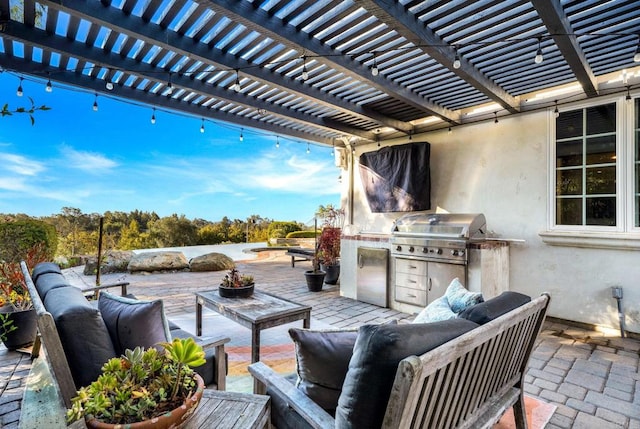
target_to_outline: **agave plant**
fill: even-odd
[[[205,363],[204,350],[191,338],[182,339],[176,338],[170,343],[161,343],[162,351],[153,348],[145,349],[138,347],[132,350],[126,350],[123,356],[111,359],[102,366],[102,374],[90,385],[79,390],[77,396],[72,399],[72,406],[67,412],[67,421],[70,423],[83,418],[89,420],[93,418],[103,422],[117,424],[129,424],[153,418],[164,414],[178,407],[195,392],[196,386],[195,372],[191,369]]]

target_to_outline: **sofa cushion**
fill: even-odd
[[[43,302],[48,292],[53,289],[60,287],[66,287],[71,286],[67,279],[60,273],[48,272],[39,275],[35,285],[40,297]]]
[[[59,265],[52,262],[41,262],[36,265],[32,271],[31,276],[34,283],[36,283],[40,275],[48,273],[56,273],[61,274],[62,272]]]
[[[454,313],[459,313],[468,307],[480,303],[484,301],[482,294],[477,292],[471,292],[464,287],[458,278],[454,278],[448,287],[445,293],[449,306]]]
[[[514,309],[531,301],[529,296],[519,293],[511,291],[506,291],[498,296],[481,303],[468,308],[461,312],[458,317],[466,319],[482,325],[491,321],[501,316]]]
[[[295,344],[297,381],[295,386],[329,413],[334,414],[345,377],[347,373],[354,346],[358,333],[357,329],[339,330],[317,330],[290,328],[289,334]]]
[[[427,324],[382,325],[365,325],[360,328],[336,411],[336,427],[369,429],[381,427],[398,365],[401,360],[412,355],[419,356],[473,329],[479,325],[464,319],[455,319]]]
[[[80,289],[70,286],[50,290],[47,294],[44,304],[46,309],[52,314],[76,387],[86,386],[97,379],[101,372],[101,368],[104,363],[116,355],[109,333],[99,311],[88,302]]]
[[[117,296],[106,292],[101,292],[99,297],[98,306],[106,325],[117,353],[121,354],[127,349],[133,349],[138,346],[145,348],[156,346],[158,343],[171,341],[168,323],[165,318],[162,300],[146,301]]]
[[[444,320],[448,320],[456,318],[457,314],[451,310],[446,295],[436,299],[432,302],[419,313],[413,321],[412,323],[430,323]]]

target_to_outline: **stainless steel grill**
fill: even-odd
[[[436,261],[465,265],[468,261],[468,252],[469,242],[484,240],[486,233],[486,221],[483,214],[435,214],[411,213],[401,217],[395,222],[391,239],[391,251],[393,256],[398,257]]]

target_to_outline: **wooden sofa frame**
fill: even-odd
[[[414,428],[491,428],[509,408],[513,406],[516,428],[527,428],[524,405],[524,377],[529,357],[543,323],[550,297],[544,294],[538,298],[498,318],[440,346],[420,356],[409,356],[399,363],[382,427],[387,429]],[[331,416],[289,382],[259,361],[249,366],[250,373],[260,382],[262,393],[268,388],[286,398],[288,406],[292,408],[314,428],[335,428],[335,421]]]
[[[55,384],[56,384],[65,407],[71,408],[71,398],[76,396],[77,391],[58,331],[52,315],[46,310],[33,281],[26,263],[22,260],[21,269],[34,307],[37,313],[37,319],[38,333],[32,349],[32,358],[39,357],[41,343],[45,348],[50,371]],[[213,337],[208,337],[200,343],[204,350],[215,348],[216,357],[222,357],[216,359],[216,388],[221,391],[226,389],[226,374],[227,372],[224,345],[231,339],[223,335]],[[128,282],[112,284],[83,289],[84,292],[92,292],[97,294],[101,290],[120,286],[122,295],[126,295]]]

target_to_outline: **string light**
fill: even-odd
[[[534,60],[535,63],[538,64],[542,63],[544,58],[543,57],[541,46],[542,37],[538,37],[538,47]]]
[[[494,112],[494,118],[495,116],[494,123],[498,124],[496,123],[500,122],[498,120],[497,112]]]
[[[153,108],[153,112],[150,120],[151,124],[155,124],[156,123],[155,110],[157,109]]]
[[[332,147],[330,155],[332,157],[336,156],[335,155],[335,142],[332,143]]]
[[[559,112],[558,105],[558,100],[555,100],[555,107],[554,112],[555,118],[558,118],[560,114]]]
[[[243,134],[243,128],[241,128],[239,137],[239,141],[242,142],[243,142],[244,139]]]
[[[97,101],[98,95],[96,92],[95,97],[95,98],[92,109],[94,110],[92,111],[98,111],[98,105]]]
[[[200,128],[200,132],[203,133],[205,132],[204,122],[204,118],[200,118],[202,119],[202,123]]]
[[[307,143],[307,147],[306,152],[308,155],[310,152],[310,145],[311,144]]]
[[[409,131],[409,141],[412,141],[413,129]]]
[[[280,146],[279,140],[279,136],[276,136],[276,148],[279,148]]]
[[[452,128],[450,125],[448,128],[448,134],[452,134]]]
[[[630,94],[630,87],[628,84],[627,89],[626,101],[629,105],[632,101],[632,98]]]
[[[172,73],[169,73],[169,76],[167,86],[168,92],[167,90],[167,95],[172,95],[173,93],[173,86],[171,81]]]
[[[19,97],[22,97],[23,95],[23,89],[22,85],[23,77],[20,77],[20,80],[19,85],[16,91],[16,95]]]
[[[379,74],[379,70],[377,64],[376,56],[376,52],[373,52],[373,65],[371,69],[371,72],[373,76],[378,76]]]
[[[306,56],[303,56],[303,66],[302,75],[301,73],[302,80],[307,80],[309,77],[306,65]]]
[[[51,80],[49,78],[48,80],[45,88],[46,92],[51,93],[53,89],[52,86]]]
[[[458,51],[458,47],[456,46],[454,46],[455,55],[453,64],[453,68],[455,69],[459,69],[461,66],[461,62],[460,57]]]
[[[640,34],[638,35],[639,39],[638,42],[638,46],[637,46],[635,54],[633,58],[634,62],[640,62]]]
[[[235,69],[236,74],[236,78],[235,82],[232,86],[232,90],[233,90],[236,92],[240,92],[241,88],[241,87],[239,79],[239,70],[237,69]]]

